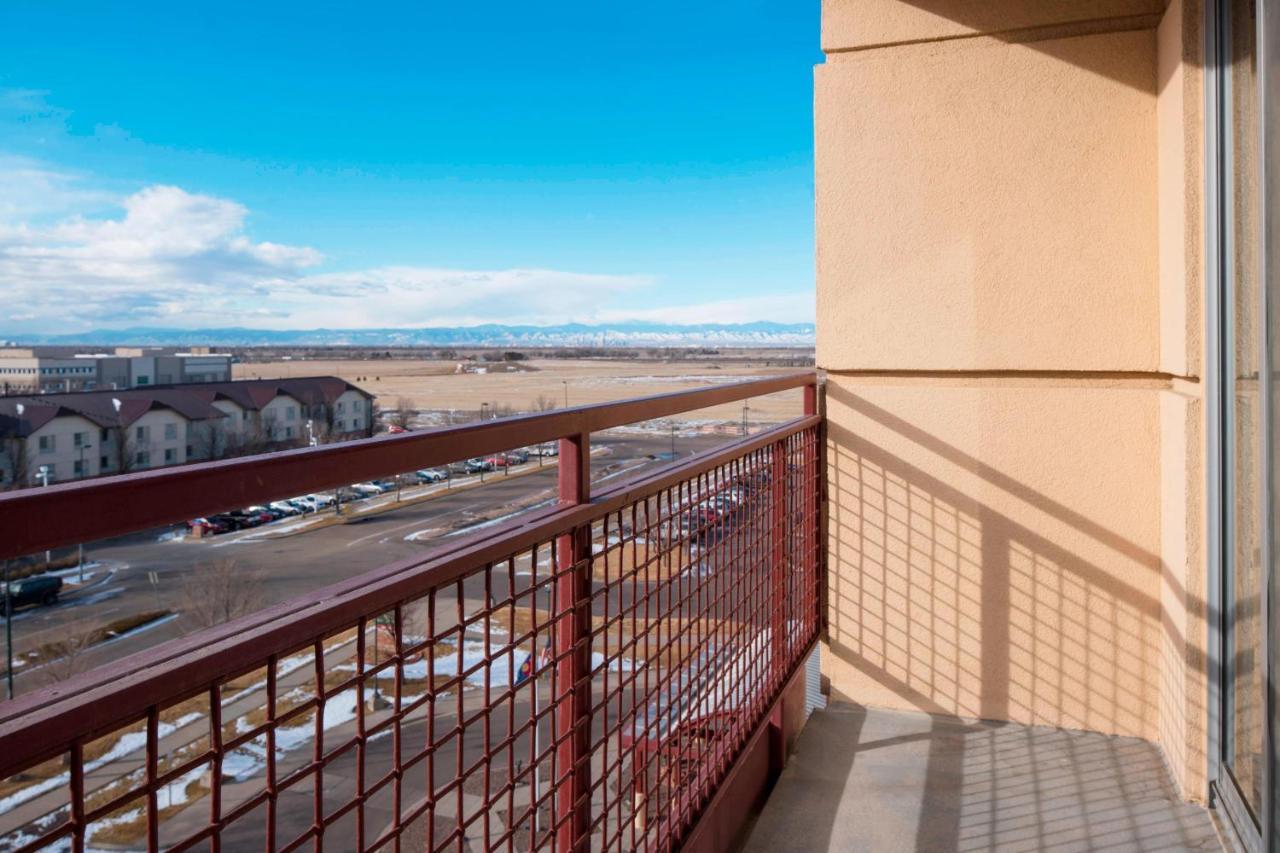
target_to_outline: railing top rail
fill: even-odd
[[[0,559],[8,559],[66,545],[88,542],[183,521],[208,514],[343,486],[353,483],[643,421],[657,419],[768,394],[818,384],[816,371],[804,371],[740,382],[418,432],[381,436],[359,441],[119,475],[0,494]]]
[[[0,767],[10,772],[52,757],[47,744],[63,744],[71,737],[94,738],[136,717],[139,708],[179,701],[221,681],[261,665],[269,654],[287,655],[329,631],[395,605],[399,601],[445,585],[490,562],[494,562],[581,525],[752,452],[817,426],[822,418],[812,414],[607,488],[584,504],[536,509],[486,530],[461,536],[453,547],[427,556],[406,559],[337,583],[177,641],[136,654],[0,705]],[[42,735],[38,742],[29,737],[30,720],[39,717]]]

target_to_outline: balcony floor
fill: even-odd
[[[792,851],[1051,851],[1105,850],[1122,851],[1223,850],[1208,811],[1178,799],[1157,749],[1146,741],[1050,728],[960,720],[955,718],[834,704],[810,717],[787,766],[744,844],[749,853]]]

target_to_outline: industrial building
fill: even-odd
[[[10,394],[70,392],[101,389],[123,389],[163,385],[231,381],[231,354],[213,352],[203,347],[185,351],[162,348],[117,347],[110,352],[83,352],[61,347],[2,347],[0,351],[0,393]]]

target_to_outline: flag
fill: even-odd
[[[531,677],[534,667],[533,660],[534,654],[531,652],[525,656],[522,663],[518,669],[515,681],[515,686],[519,685]]]

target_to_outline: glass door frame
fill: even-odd
[[[1231,0],[1206,0],[1204,26],[1206,253],[1205,327],[1206,331],[1205,397],[1208,606],[1208,773],[1211,803],[1221,809],[1245,850],[1280,853],[1274,782],[1277,764],[1276,713],[1278,706],[1276,676],[1272,666],[1277,636],[1277,620],[1271,618],[1277,580],[1272,564],[1277,526],[1272,523],[1276,477],[1272,455],[1271,381],[1273,309],[1280,309],[1280,291],[1274,307],[1269,296],[1274,259],[1280,258],[1280,240],[1272,216],[1280,171],[1266,168],[1280,152],[1280,106],[1270,94],[1280,95],[1280,0],[1257,0],[1257,37],[1259,153],[1259,233],[1255,235],[1258,247],[1259,304],[1255,305],[1260,331],[1258,360],[1260,455],[1262,490],[1258,522],[1261,526],[1260,654],[1264,685],[1262,797],[1258,815],[1253,815],[1225,760],[1231,734],[1228,631],[1233,595],[1230,576],[1234,504],[1234,426],[1229,418],[1234,387],[1233,290],[1235,234],[1233,211],[1234,176],[1230,22]]]

